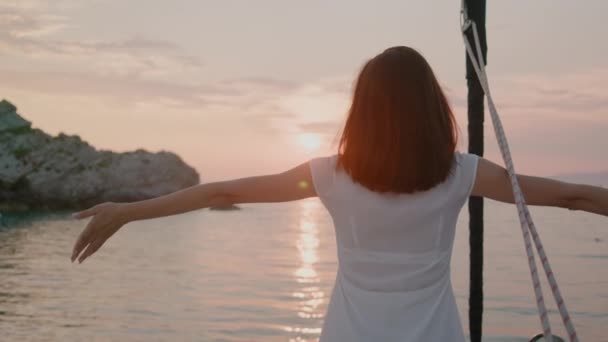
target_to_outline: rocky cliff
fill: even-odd
[[[135,201],[149,198],[172,192],[199,183],[199,175],[194,169],[186,164],[174,153],[163,151],[154,153],[139,149],[133,152],[119,153],[96,149],[76,135],[67,135],[62,133],[53,137],[40,130],[31,127],[31,123],[17,114],[17,108],[5,99],[0,104],[0,212],[40,209],[80,209],[106,201]]]

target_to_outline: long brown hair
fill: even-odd
[[[368,61],[362,69],[356,82],[352,103],[339,144],[339,165],[357,182],[371,190],[381,192],[410,193],[427,190],[444,181],[449,175],[457,142],[457,126],[450,106],[430,66],[421,54],[409,47],[398,46],[390,48]]]

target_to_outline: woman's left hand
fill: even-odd
[[[73,248],[71,259],[72,263],[80,255],[78,262],[80,263],[97,251],[108,239],[124,225],[129,222],[124,211],[125,204],[121,203],[106,202],[73,214],[72,217],[79,219],[93,216],[79,236]]]

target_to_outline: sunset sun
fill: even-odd
[[[298,135],[298,142],[300,146],[304,148],[307,152],[311,152],[316,150],[320,147],[321,143],[321,139],[319,135],[318,134],[310,133],[303,133]]]

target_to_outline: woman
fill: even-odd
[[[75,244],[71,260],[81,262],[98,250],[108,238],[128,222],[177,214],[212,206],[240,203],[283,202],[318,196],[333,218],[336,232],[339,266],[335,284],[325,318],[320,341],[465,341],[450,281],[450,261],[457,217],[468,196],[481,196],[513,204],[511,186],[505,169],[485,159],[456,151],[457,133],[455,120],[447,100],[430,67],[419,53],[408,47],[392,47],[365,63],[357,81],[352,103],[336,155],[311,160],[283,173],[198,185],[157,198],[131,203],[104,203],[74,214],[78,218],[93,216]],[[597,187],[571,184],[538,177],[518,176],[528,204],[559,207],[608,215],[608,190]]]

